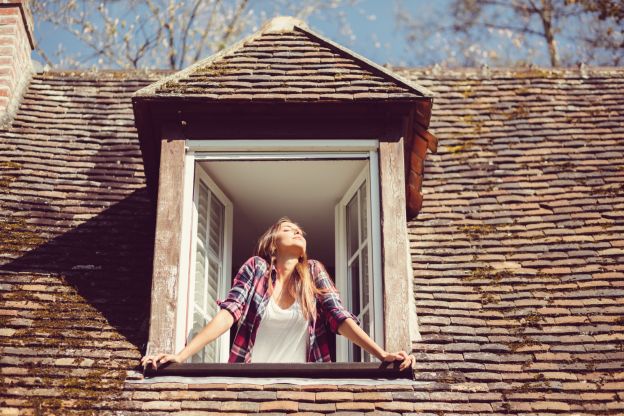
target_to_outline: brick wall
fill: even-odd
[[[28,0],[0,0],[0,125],[9,120],[16,109],[24,88],[28,82],[32,73],[32,63],[30,54],[33,48],[33,23]]]

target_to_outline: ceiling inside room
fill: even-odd
[[[308,257],[317,259],[331,267],[334,262],[334,208],[367,164],[367,160],[281,160],[259,161],[211,161],[199,162],[211,178],[232,201],[234,208],[233,233],[233,252],[232,265],[234,274],[243,262],[252,255],[258,237],[272,224],[282,216],[287,216],[302,226],[306,233]]]

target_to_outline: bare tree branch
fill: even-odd
[[[624,3],[616,0],[451,0],[444,13],[452,18],[441,17],[439,12],[432,18],[428,18],[418,10],[411,9],[407,0],[395,0],[397,4],[397,21],[407,40],[418,39],[411,51],[414,60],[425,61],[418,64],[440,62],[450,65],[473,65],[477,64],[504,65],[525,64],[538,59],[543,63],[548,62],[551,66],[572,65],[582,61],[599,65],[612,65],[624,61],[624,28],[621,24],[624,19]]]
[[[54,55],[58,61],[47,55],[43,58],[50,64],[81,67],[94,65],[121,68],[160,67],[179,69],[201,58],[206,53],[213,53],[221,49],[236,38],[259,24],[259,19],[283,14],[286,9],[296,14],[302,10],[306,15],[323,13],[328,14],[335,13],[334,7],[353,3],[360,0],[276,0],[253,3],[263,8],[251,9],[252,2],[247,0],[110,0],[105,2],[100,0],[40,0],[32,3],[36,22],[47,22],[70,33],[82,47],[71,55],[65,51],[74,44],[66,44]]]
[[[226,46],[230,39],[236,31],[237,27],[237,23],[243,12],[247,6],[249,0],[242,0],[239,4],[235,11],[235,12],[227,26],[222,36],[221,40],[218,44],[218,49],[222,49]]]
[[[212,28],[217,15],[217,11],[220,6],[221,0],[214,0],[212,9],[211,9],[207,23],[201,33],[200,37],[199,46],[196,50],[193,60],[196,61],[200,59],[203,53],[204,46]]]
[[[189,18],[188,19],[188,24],[184,27],[183,31],[182,40],[182,46],[180,54],[180,61],[179,65],[182,66],[186,57],[188,39],[189,35],[192,30],[193,24],[200,6],[203,0],[196,0],[195,4],[192,6]]]

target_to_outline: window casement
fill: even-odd
[[[374,192],[378,192],[378,184],[371,185],[371,179],[377,177],[376,173],[371,175],[371,169],[363,169],[346,193],[336,206],[335,211],[336,223],[335,230],[336,264],[336,279],[337,287],[342,294],[346,305],[360,320],[362,329],[380,344],[383,337],[383,308],[381,292],[382,287],[379,234],[379,212],[378,195],[370,196]],[[337,341],[337,361],[356,362],[373,360],[370,354],[341,336]],[[372,155],[371,166],[377,167],[377,152]]]
[[[345,306],[361,319],[363,329],[377,342],[383,346],[383,315],[379,210],[378,159],[378,142],[374,140],[334,143],[307,141],[294,146],[289,142],[267,140],[264,144],[215,140],[208,142],[186,142],[182,231],[175,350],[180,350],[218,311],[216,300],[224,298],[230,286],[232,277],[244,260],[252,254],[249,239],[257,238],[255,231],[264,229],[282,215],[287,214],[304,225],[323,224],[307,230],[311,257],[320,259],[333,276]],[[189,363],[226,363],[228,357],[231,333],[227,332],[190,359]],[[371,356],[342,337],[337,337],[335,356],[338,362],[375,361]],[[294,202],[285,209],[278,195],[292,193]],[[294,183],[292,187],[283,189],[286,183]],[[248,195],[260,188],[258,195]],[[334,243],[334,250],[326,249]]]
[[[181,274],[178,284],[180,291],[180,298],[178,302],[178,322],[175,337],[184,337],[187,344],[216,314],[219,310],[215,300],[224,298],[229,286],[227,276],[231,268],[232,215],[233,210],[232,203],[206,173],[202,168],[196,166],[194,170],[191,219],[182,222],[184,228],[190,221],[190,235],[184,236],[185,232],[183,227],[183,241],[191,243],[186,249],[190,255],[184,255],[184,247],[182,259],[188,258],[188,264],[183,265],[188,275]],[[222,337],[208,344],[196,354],[189,358],[189,362],[226,362],[229,354],[229,343],[227,337]],[[176,344],[180,344],[179,338]]]

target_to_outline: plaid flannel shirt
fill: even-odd
[[[266,274],[269,264],[259,256],[253,256],[245,262],[235,277],[232,287],[224,300],[217,300],[219,307],[229,311],[238,325],[228,362],[231,363],[250,362],[256,335],[263,313],[269,300],[268,289],[268,279],[263,278]],[[313,278],[318,288],[329,288],[329,293],[317,296],[317,316],[308,322],[307,362],[331,362],[328,334],[328,330],[336,334],[339,327],[344,320],[351,318],[360,326],[360,321],[356,316],[343,307],[338,292],[323,265],[315,260],[307,261]],[[275,281],[276,277],[275,268],[271,272],[271,278]]]

